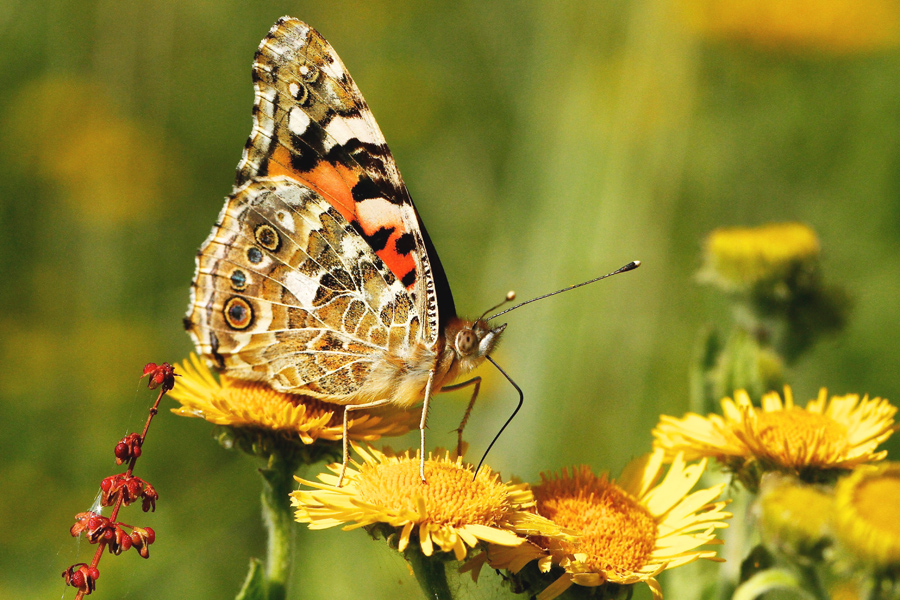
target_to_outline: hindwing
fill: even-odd
[[[199,351],[216,362],[224,374],[239,379],[265,381],[281,392],[300,392],[337,403],[353,403],[373,365],[387,354],[406,356],[419,340],[421,323],[410,293],[340,212],[316,190],[291,178],[282,176],[254,178],[237,189],[227,200],[215,228],[198,253],[196,273],[186,325]]]

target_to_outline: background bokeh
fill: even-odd
[[[703,237],[714,227],[799,219],[819,231],[826,280],[845,286],[856,304],[847,330],[820,343],[788,372],[798,398],[814,397],[819,387],[900,399],[897,342],[900,332],[900,4],[890,0],[618,0],[590,2],[317,2],[6,0],[0,3],[0,525],[0,599],[62,597],[61,571],[90,552],[67,535],[74,514],[89,507],[101,478],[115,472],[110,449],[122,434],[140,427],[153,396],[136,381],[144,363],[181,360],[192,348],[181,326],[196,252],[227,195],[250,126],[252,54],[278,16],[289,14],[310,22],[333,43],[368,100],[389,142],[447,270],[461,314],[477,315],[513,288],[525,299],[642,259],[641,270],[513,312],[497,360],[526,392],[526,407],[495,448],[488,462],[504,474],[535,482],[539,472],[581,462],[616,473],[630,458],[650,449],[650,430],[661,412],[680,414],[687,408],[689,363],[701,327],[728,321],[728,303],[695,280]],[[104,558],[98,598],[233,598],[251,555],[263,555],[255,461],[217,446],[208,423],[164,414],[155,422],[136,473],[154,483],[162,498],[154,515],[126,509],[122,520],[155,527],[159,538],[147,562],[133,554]],[[367,543],[364,532],[303,531],[295,579],[296,598],[416,598],[420,593],[404,564],[381,544]],[[515,404],[515,391],[487,366],[483,394],[469,430],[473,454],[480,454]],[[439,398],[431,422],[430,444],[447,446],[468,396],[460,393]],[[396,448],[414,444],[411,437],[390,441]]]

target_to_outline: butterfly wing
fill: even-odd
[[[417,311],[422,318],[421,337],[427,347],[435,344],[444,324],[455,312],[452,296],[442,266],[413,205],[406,187],[382,134],[358,88],[330,44],[315,30],[299,20],[284,17],[275,24],[260,45],[253,66],[255,97],[252,132],[238,167],[236,182],[239,186],[258,176],[284,176],[299,182],[315,191],[338,211],[357,231],[380,259],[412,295]]]
[[[385,356],[408,357],[417,344],[434,348],[445,321],[456,314],[446,277],[380,131],[360,93],[333,49],[315,30],[295,19],[281,18],[257,50],[253,68],[255,91],[253,128],[237,172],[235,191],[229,198],[212,233],[200,249],[186,325],[200,352],[231,377],[265,382],[282,391],[303,393],[341,404],[366,402],[364,382]]]
[[[316,191],[287,177],[253,179],[229,197],[215,229],[200,250],[186,325],[201,353],[214,360],[225,374],[240,379],[265,381],[280,391],[305,393],[335,403],[355,403],[373,364],[387,353],[402,356],[418,343],[419,321],[409,293],[341,214]]]

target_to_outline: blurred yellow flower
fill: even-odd
[[[788,279],[804,273],[812,273],[817,269],[820,250],[818,238],[812,229],[800,223],[775,223],[756,227],[733,227],[716,229],[708,236],[705,243],[704,263],[699,274],[701,280],[711,282],[728,291],[748,291],[759,285],[784,286]]]
[[[655,577],[665,570],[678,567],[699,559],[717,560],[714,550],[699,550],[701,545],[722,543],[716,538],[716,529],[727,527],[724,520],[732,516],[723,510],[726,501],[714,502],[722,493],[725,484],[690,493],[704,471],[706,462],[688,465],[678,456],[663,478],[664,452],[656,451],[630,463],[617,482],[609,481],[606,475],[594,475],[586,465],[572,470],[571,476],[565,468],[559,476],[542,474],[542,482],[534,490],[538,513],[551,519],[558,525],[581,534],[577,541],[535,538],[536,545],[545,548],[545,552],[529,547],[531,558],[541,558],[540,569],[546,572],[553,563],[567,571],[536,596],[540,600],[550,600],[565,592],[571,585],[598,586],[608,582],[623,585],[646,583],[655,598],[662,598],[662,591]],[[491,567],[516,571],[522,567],[527,552],[498,552],[493,547],[488,550],[487,562]]]
[[[184,183],[183,175],[174,146],[141,122],[120,115],[105,89],[84,79],[54,75],[23,86],[3,115],[2,141],[6,147],[17,148],[12,157],[22,163],[21,167],[57,184],[79,218],[93,224],[114,225],[130,221],[162,218],[165,214],[163,207],[173,195],[173,189]]]
[[[842,580],[835,582],[828,588],[829,600],[863,600],[868,598],[868,583],[864,577],[853,577],[851,578],[843,578]]]
[[[280,393],[262,384],[240,381],[221,376],[218,382],[206,364],[192,353],[189,361],[183,361],[177,372],[182,376],[168,396],[180,402],[181,406],[171,411],[181,416],[200,417],[218,425],[238,427],[251,427],[297,435],[307,445],[319,440],[341,440],[343,407],[304,396]],[[418,425],[418,416],[413,412],[397,411],[374,414],[357,411],[349,422],[349,435],[351,439],[372,441],[384,436],[402,435]]]
[[[827,398],[827,390],[821,389],[817,399],[811,401],[803,408],[795,406],[790,387],[786,386],[784,403],[776,391],[763,395],[761,408],[754,407],[747,393],[742,390],[736,391],[734,400],[727,398],[722,400],[723,415],[711,414],[706,417],[691,413],[680,419],[663,415],[653,432],[655,447],[665,450],[670,459],[683,452],[687,458],[714,457],[733,468],[756,462],[765,470],[785,470],[802,475],[810,469],[852,468],[860,464],[881,460],[886,456],[886,451],[875,452],[876,447],[889,438],[895,429],[894,418],[897,409],[885,400],[852,394]]]
[[[322,529],[344,524],[346,530],[382,523],[399,530],[399,551],[404,551],[415,538],[424,556],[431,556],[435,551],[452,552],[457,560],[464,560],[468,548],[473,548],[483,541],[505,546],[517,546],[525,543],[524,534],[538,534],[553,537],[568,536],[555,524],[529,511],[534,505],[534,499],[526,484],[503,483],[488,467],[482,467],[474,477],[472,467],[447,453],[429,456],[425,464],[426,484],[420,480],[418,454],[407,453],[395,455],[355,447],[363,462],[347,469],[342,487],[337,487],[340,463],[329,466],[332,473],[318,474],[321,483],[295,478],[303,485],[313,489],[301,489],[291,494],[297,522],[309,524],[310,529]]]
[[[835,499],[836,510],[835,523],[836,536],[844,547],[863,563],[879,568],[900,566],[900,480],[900,463],[892,462],[874,466],[865,466],[855,469],[852,474],[840,480],[836,486]]]
[[[833,498],[820,487],[803,483],[790,476],[769,473],[762,480],[758,502],[760,526],[760,532],[764,540],[777,545],[784,552],[803,552],[813,549],[828,536],[833,508]]]
[[[709,38],[745,41],[763,47],[783,49],[810,49],[836,54],[870,50],[896,46],[900,38],[900,4],[895,0],[683,0],[679,3],[689,27]]]

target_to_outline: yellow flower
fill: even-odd
[[[835,582],[829,587],[828,592],[830,600],[863,600],[870,595],[867,593],[868,583],[864,577],[848,578]]]
[[[769,473],[762,480],[758,502],[761,535],[766,540],[777,545],[782,551],[806,553],[815,551],[819,543],[826,539],[830,530],[830,519],[833,512],[833,497],[817,486],[804,484],[792,477],[774,473]]]
[[[835,503],[836,507],[835,525],[836,535],[842,545],[863,562],[880,568],[900,566],[900,521],[897,517],[900,505],[900,462],[887,462],[880,465],[859,467],[850,475],[840,480],[836,487]]]
[[[681,419],[663,415],[653,433],[655,447],[665,450],[669,458],[683,452],[688,460],[703,457],[715,457],[733,469],[755,463],[765,470],[783,470],[802,475],[813,469],[852,468],[860,464],[881,460],[886,456],[886,451],[876,452],[877,447],[895,431],[894,418],[897,409],[885,400],[852,394],[828,398],[824,387],[816,399],[809,402],[804,409],[794,405],[790,387],[786,386],[784,403],[776,391],[763,395],[761,408],[754,407],[746,391],[735,392],[735,399],[722,399],[723,416],[711,414],[706,417],[690,413]]]
[[[662,592],[656,578],[662,571],[684,565],[701,558],[716,560],[715,551],[698,549],[701,545],[722,543],[716,538],[715,529],[727,527],[724,520],[732,516],[723,510],[726,501],[713,502],[723,492],[724,484],[690,493],[704,471],[705,461],[689,466],[678,456],[662,480],[664,452],[657,451],[629,463],[618,482],[613,483],[604,475],[595,475],[585,466],[573,469],[571,476],[565,468],[559,476],[542,475],[542,483],[534,488],[538,513],[551,519],[558,525],[582,534],[577,541],[534,539],[547,552],[530,551],[534,557],[542,557],[541,570],[547,572],[551,563],[561,566],[567,572],[537,595],[538,600],[549,600],[560,595],[572,585],[599,586],[607,582],[624,585],[646,582],[655,598],[662,598]],[[496,553],[491,547],[486,561],[493,567],[516,571],[524,565],[511,562],[522,555]]]
[[[743,40],[763,47],[776,48],[812,49],[836,54],[895,46],[900,38],[900,5],[893,0],[681,0],[686,20],[693,29],[711,38]]]
[[[277,392],[262,384],[240,381],[221,376],[218,382],[205,363],[192,353],[189,361],[184,360],[178,372],[181,376],[173,390],[168,395],[182,404],[171,411],[181,416],[200,417],[219,425],[238,427],[250,427],[292,435],[296,434],[307,445],[319,440],[340,440],[342,435],[343,407],[322,402],[308,397]],[[402,435],[418,425],[418,415],[403,411],[393,411],[382,414],[372,414],[356,411],[349,423],[349,435],[351,439],[372,441],[384,436]]]
[[[301,489],[291,494],[297,521],[308,524],[311,529],[322,529],[345,524],[344,531],[381,523],[399,530],[399,551],[404,551],[415,538],[424,556],[431,556],[435,551],[452,552],[458,561],[466,557],[468,548],[474,548],[482,541],[505,546],[523,545],[525,534],[538,534],[553,537],[571,537],[551,522],[530,512],[535,500],[526,484],[503,483],[488,467],[482,467],[474,477],[472,467],[447,453],[429,456],[425,464],[426,484],[420,480],[418,454],[387,454],[372,449],[366,450],[354,445],[363,462],[347,468],[342,487],[337,487],[340,463],[329,466],[332,473],[319,473],[320,483],[296,478],[302,485],[314,489]]]
[[[761,285],[774,287],[776,293],[786,293],[780,288],[785,286],[787,280],[801,274],[812,273],[817,269],[820,246],[815,232],[807,226],[799,223],[775,223],[756,227],[734,227],[717,229],[708,236],[705,245],[704,263],[699,275],[702,280],[712,282],[729,291],[747,291]]]

